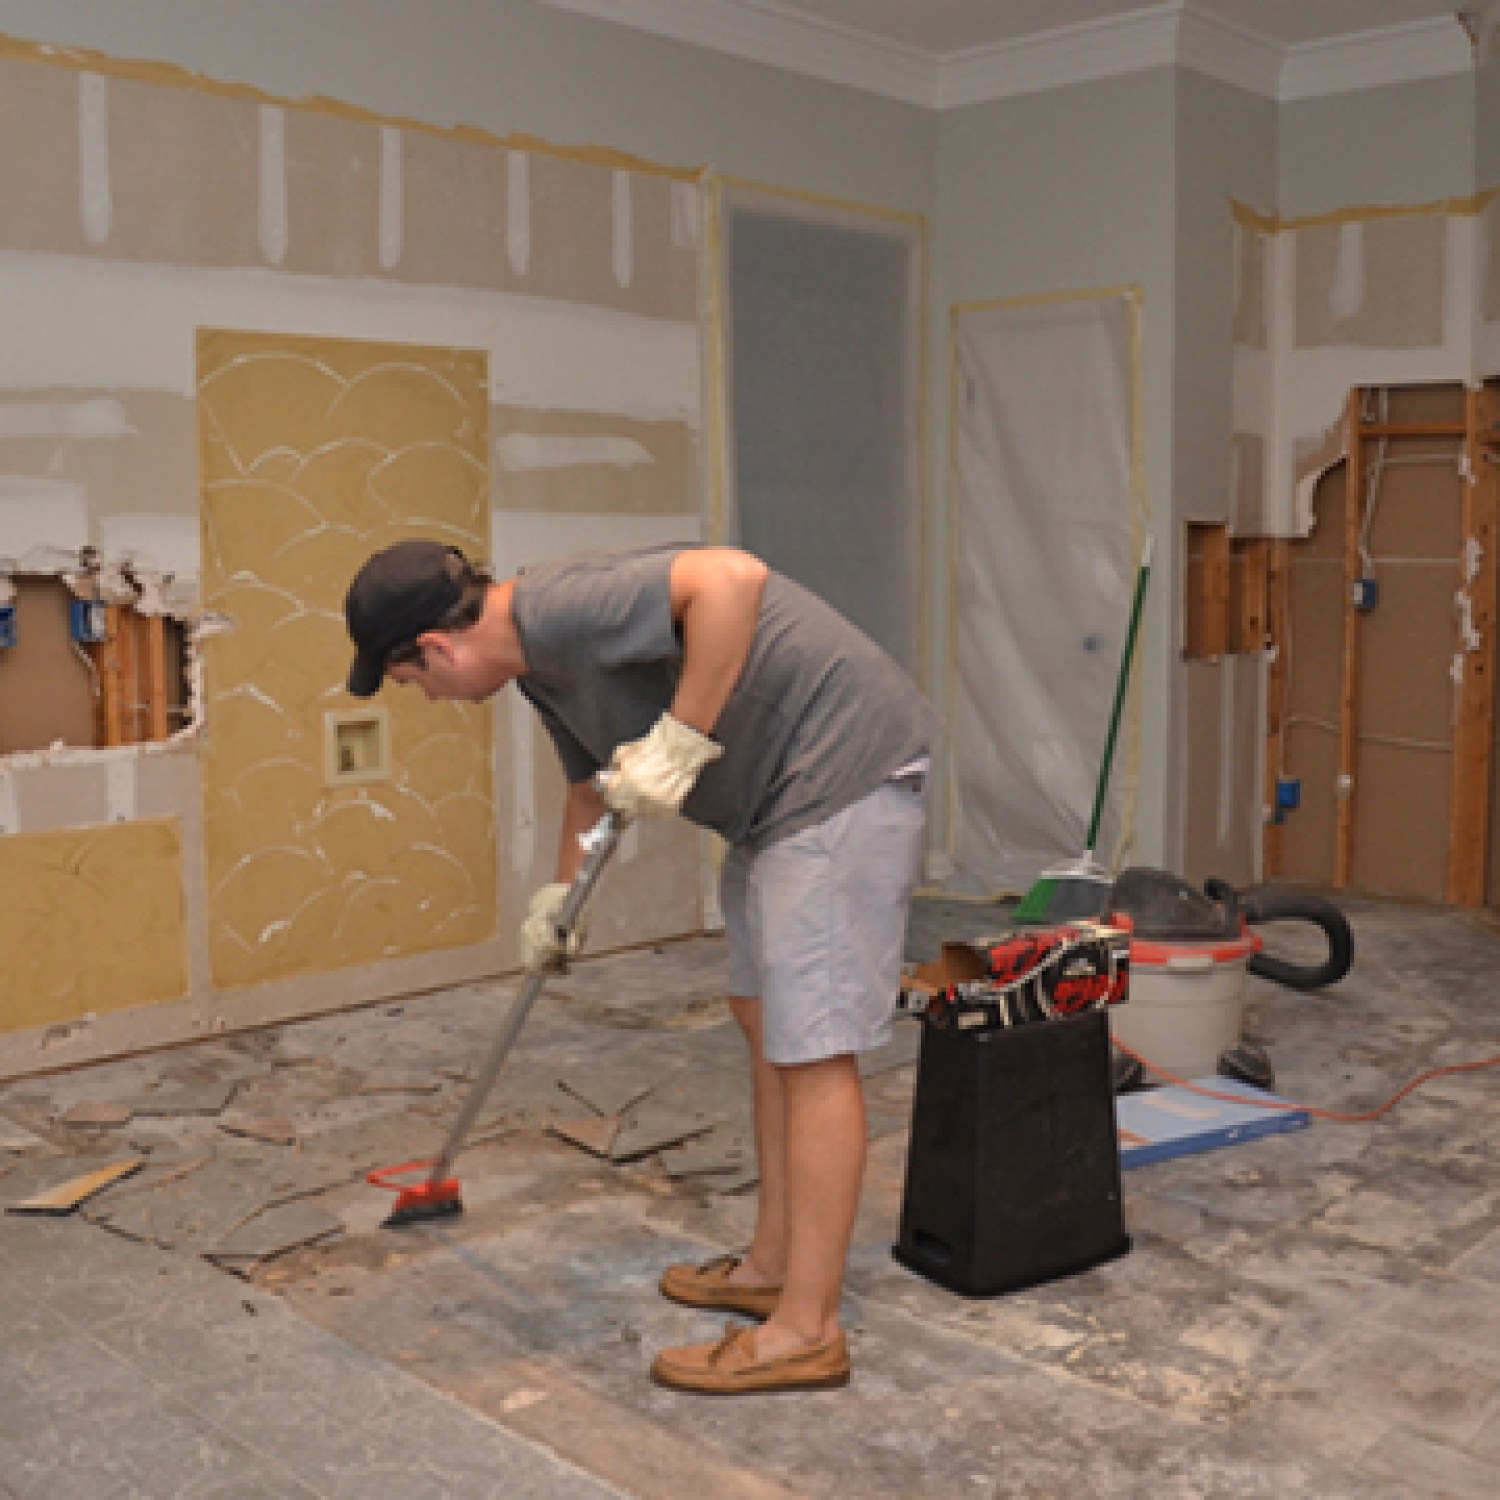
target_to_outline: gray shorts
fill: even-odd
[[[909,901],[920,872],[925,844],[925,769],[901,775],[827,820],[754,853],[736,847],[726,855],[721,879],[721,903],[729,946],[729,993],[762,1001],[764,1055],[772,1064],[791,1065],[874,1049],[888,1041],[899,987]]]

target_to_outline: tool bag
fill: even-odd
[[[1129,994],[1130,934],[1127,929],[1081,920],[1050,927],[1014,931],[973,943],[943,943],[941,958],[904,975],[899,1008],[922,1015],[930,1026],[943,1028],[996,1030],[1042,1023],[1123,1003]]]

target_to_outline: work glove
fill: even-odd
[[[704,767],[723,755],[723,747],[665,711],[646,737],[618,746],[603,779],[602,794],[608,806],[629,821],[641,815],[677,813]]]
[[[558,937],[558,920],[570,889],[565,883],[552,883],[540,887],[531,897],[527,916],[520,929],[521,962],[528,973],[562,973],[566,971],[567,961],[581,950],[585,937],[585,923],[581,915],[575,923],[564,948]]]

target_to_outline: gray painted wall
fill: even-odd
[[[1500,52],[1482,66],[1476,75],[1475,104],[1475,188],[1482,191],[1500,185]]]
[[[1417,204],[1473,192],[1475,122],[1473,77],[1464,75],[1285,103],[1281,108],[1279,136],[1278,209],[1284,217],[1301,217],[1358,205]]]

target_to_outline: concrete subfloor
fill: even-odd
[[[1485,1497],[1500,1491],[1500,1073],[1476,1070],[1436,1078],[1375,1123],[1334,1123],[1128,1171],[1123,1185],[1132,1252],[1095,1270],[1004,1297],[969,1301],[910,1274],[894,1262],[919,1023],[901,1019],[891,1048],[867,1064],[873,1142],[844,1307],[856,1368],[847,1391],[711,1400],[660,1390],[645,1375],[657,1347],[714,1335],[720,1320],[663,1301],[653,1287],[662,1265],[743,1245],[755,1202],[733,1155],[749,1116],[737,1038],[721,1000],[722,946],[709,937],[580,964],[542,999],[460,1165],[465,1214],[399,1233],[378,1226],[391,1199],[361,1180],[366,1169],[431,1152],[500,1019],[511,985],[477,986],[0,1087],[0,1202],[8,1204],[98,1163],[138,1154],[145,1167],[66,1217],[0,1215],[0,1497],[248,1500],[276,1497],[721,1497],[1116,1497],[1120,1499]],[[1268,1047],[1283,1095],[1344,1111],[1376,1106],[1422,1070],[1500,1054],[1500,936],[1454,913],[1349,901],[1358,939],[1355,973],[1334,991],[1304,996],[1252,979],[1246,1030]],[[623,1107],[639,1143],[691,1128],[717,1176],[671,1177],[694,1159],[650,1150],[617,1163],[568,1143],[548,1127]],[[931,902],[917,908],[909,956],[995,924],[996,912]]]

